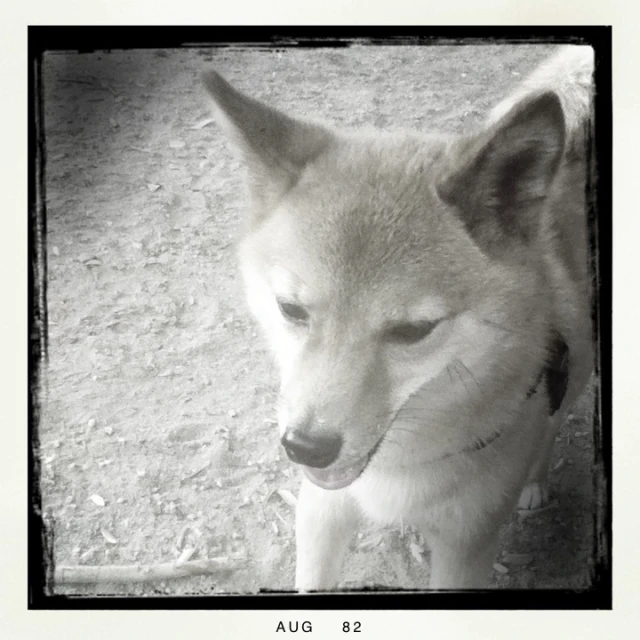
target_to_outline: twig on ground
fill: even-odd
[[[194,576],[212,574],[236,569],[239,565],[241,558],[222,557],[217,558],[180,562],[163,563],[152,565],[60,566],[55,569],[54,579],[55,585],[72,584],[127,583],[136,583],[169,580]]]
[[[109,85],[105,82],[96,76],[91,75],[84,78],[62,78],[61,81],[66,83],[89,84],[108,91],[116,98],[119,94]]]
[[[553,500],[549,502],[549,503],[542,507],[534,509],[517,509],[518,515],[524,518],[537,515],[550,510],[555,509],[558,505],[558,500]]]
[[[208,469],[211,463],[209,461],[199,468],[180,479],[180,485],[182,485],[194,478],[203,472]]]

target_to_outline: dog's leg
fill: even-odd
[[[531,466],[526,483],[522,490],[518,503],[518,509],[533,510],[544,507],[547,503],[549,498],[548,487],[548,473],[555,440],[558,429],[564,418],[564,413],[557,412],[556,416],[547,418],[547,423],[543,432],[542,439],[538,446],[536,455]]]
[[[351,497],[343,490],[332,491],[322,489],[314,485],[305,478],[302,483],[297,506],[296,519],[296,589],[303,591],[334,589],[338,583],[343,559],[353,534],[358,525],[359,515],[357,507]]]
[[[487,587],[488,580],[497,551],[498,541],[498,531],[491,535],[483,537],[482,541],[474,541],[473,543],[443,539],[431,540],[431,554],[430,581],[429,585],[431,589],[482,589]]]

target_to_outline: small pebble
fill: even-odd
[[[112,427],[110,426],[108,426],[104,428],[104,432],[108,435],[112,435],[114,431]]]
[[[505,574],[509,572],[508,568],[503,565],[499,563],[495,563],[493,566],[494,570],[502,574]]]
[[[96,420],[93,418],[92,418],[88,420],[87,425],[90,428],[94,428],[96,425]]]
[[[101,527],[100,526],[100,531],[104,539],[110,544],[117,544],[118,542],[117,538],[109,531],[108,530]]]
[[[412,541],[409,546],[410,551],[414,559],[419,563],[423,563],[423,550],[419,545]]]
[[[98,506],[103,507],[106,505],[104,498],[96,494],[95,494],[89,497],[92,502]]]

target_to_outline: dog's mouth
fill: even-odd
[[[314,484],[324,489],[331,490],[335,490],[347,487],[362,475],[374,454],[380,446],[383,438],[380,438],[371,450],[364,456],[349,465],[335,468],[317,468],[301,465],[303,471],[306,477]]]
[[[324,469],[302,466],[303,471],[308,479],[314,484],[324,489],[333,490],[340,489],[348,486],[354,482],[363,472],[369,461],[369,456],[366,456],[353,464],[346,467],[331,469]]]

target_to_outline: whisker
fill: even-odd
[[[461,359],[457,358],[455,360],[455,366],[457,367],[458,365],[462,366],[465,371],[468,375],[473,381],[481,392],[483,390],[482,389],[475,377],[469,369],[464,363]]]
[[[457,366],[458,360],[456,359],[453,364],[453,369],[458,376],[460,380],[465,388],[467,395],[471,395],[464,379],[464,377],[458,369]]]
[[[514,328],[503,325],[491,320],[484,318],[480,318],[480,321],[483,323],[511,334],[520,335],[524,334],[525,332]]]
[[[453,387],[454,382],[451,374],[450,367],[451,366],[447,365],[446,370],[449,377],[450,382]]]

